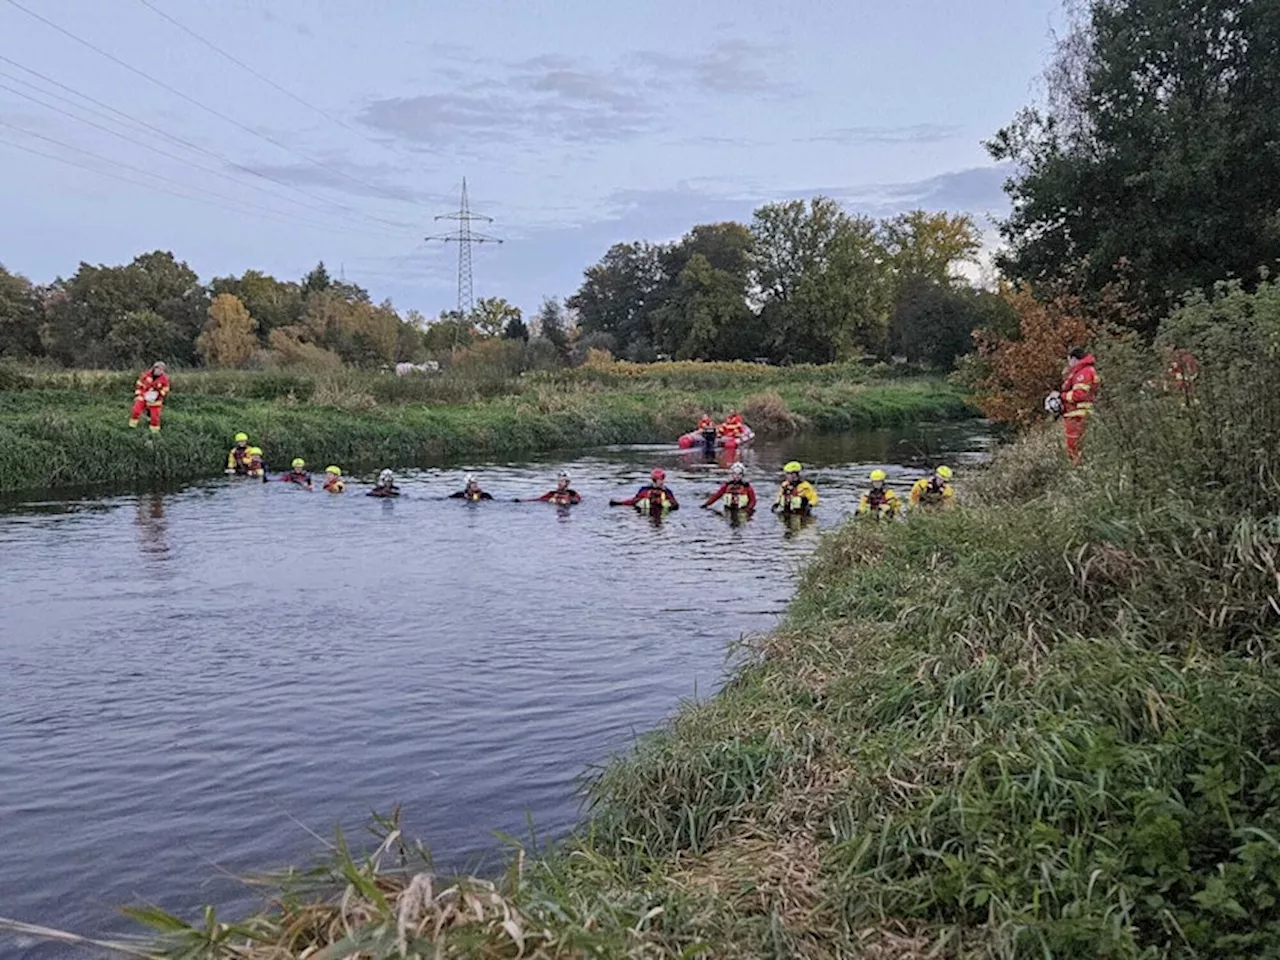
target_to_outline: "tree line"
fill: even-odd
[[[618,243],[585,273],[581,288],[564,304],[548,299],[530,321],[504,298],[481,298],[467,317],[448,310],[430,322],[412,310],[402,316],[390,302],[375,303],[361,286],[332,278],[322,263],[296,282],[252,270],[203,283],[187,264],[160,250],[119,266],[81,264],[76,273],[42,288],[0,266],[0,357],[39,358],[77,367],[135,366],[160,356],[180,365],[370,368],[446,355],[484,340],[504,339],[524,342],[529,367],[573,361],[595,348],[631,359],[765,359],[776,362],[828,362],[865,354],[901,354],[912,360],[949,368],[957,356],[972,350],[971,331],[990,322],[1001,306],[1000,299],[957,278],[955,266],[973,260],[979,247],[979,233],[968,216],[917,212],[878,222],[849,214],[832,200],[820,198],[761,206],[751,222],[695,225],[678,243]]]
[[[977,260],[981,235],[969,215],[916,211],[880,221],[852,214],[827,197],[763,205],[748,224],[729,222],[697,225],[674,244],[618,243],[585,272],[583,284],[567,301],[584,339],[625,358],[641,362],[658,358],[823,363],[863,356],[903,356],[910,360],[949,369],[957,357],[973,350],[972,331],[984,325],[1009,326],[1009,317],[999,296],[972,286],[957,273],[957,266]]]
[[[532,338],[519,309],[498,298],[481,299],[469,318],[447,312],[432,323],[413,310],[400,314],[390,302],[375,303],[361,286],[332,278],[322,262],[298,281],[281,280],[256,270],[201,282],[194,270],[168,252],[155,250],[120,266],[81,264],[75,274],[42,287],[0,266],[0,358],[45,360],[72,367],[134,367],[162,358],[177,366],[246,367],[287,367],[322,370],[345,367],[374,368],[448,355],[479,340],[505,337],[526,342]],[[548,301],[539,312],[534,326],[542,333],[529,351],[535,364],[547,365],[571,357],[570,331],[560,303]]]

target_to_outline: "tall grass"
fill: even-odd
[[[189,480],[219,474],[234,433],[248,431],[270,464],[281,465],[298,455],[314,463],[337,463],[349,469],[433,464],[453,457],[575,448],[612,443],[674,441],[704,411],[720,415],[743,405],[747,392],[613,391],[589,382],[556,385],[533,378],[514,394],[447,404],[413,402],[408,398],[425,383],[447,384],[418,377],[367,381],[349,377],[304,379],[291,375],[209,373],[188,382],[185,374],[177,381],[158,436],[125,427],[133,382],[114,375],[58,374],[60,387],[30,385],[0,393],[0,491],[105,484],[120,486]],[[969,411],[954,389],[935,381],[827,388],[819,403],[791,391],[796,413],[790,412],[783,394],[771,402],[770,417],[759,425],[762,433],[789,433],[811,421],[860,425],[964,416]],[[391,388],[406,391],[391,402],[382,399]]]
[[[1160,336],[1196,346],[1202,365],[1198,409],[1152,386],[1161,366],[1158,352],[1129,341],[1108,348],[1102,366],[1106,390],[1079,469],[1066,464],[1056,425],[1017,442],[963,490],[963,509],[893,525],[852,523],[824,540],[779,631],[741,644],[739,669],[719,696],[693,705],[591,776],[581,830],[553,849],[514,849],[506,875],[486,881],[441,879],[424,863],[382,862],[403,841],[384,832],[377,855],[361,860],[339,842],[320,869],[281,878],[261,913],[236,925],[139,914],[167,933],[153,948],[169,956],[669,957],[1246,958],[1280,956],[1280,530],[1269,451],[1278,438],[1268,326],[1275,290],[1248,296],[1231,287],[1173,317]],[[1211,432],[1209,417],[1239,419]]]

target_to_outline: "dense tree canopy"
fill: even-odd
[[[663,246],[640,243],[617,244],[585,272],[583,285],[568,301],[584,334],[609,334],[623,357],[642,361],[658,355],[699,359],[768,359],[779,362],[827,362],[866,353],[884,355],[889,349],[896,301],[908,282],[925,282],[948,290],[957,285],[956,266],[976,259],[980,234],[968,216],[918,211],[880,222],[850,214],[834,201],[823,197],[765,205],[756,211],[750,226],[731,222],[696,226],[677,242]],[[968,340],[947,349],[926,351],[929,355],[950,357],[973,347]],[[916,313],[922,323],[934,315]]]
[[[1280,34],[1280,4],[1253,0],[1084,0],[1073,30],[1062,40],[1047,75],[1048,97],[1043,105],[1025,110],[988,145],[993,157],[1016,164],[1008,187],[1014,210],[1000,228],[1010,247],[999,264],[1008,277],[1048,291],[1070,278],[1085,296],[1099,296],[1109,283],[1131,281],[1149,326],[1180,294],[1234,276],[1251,282],[1280,256]]]

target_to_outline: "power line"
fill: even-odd
[[[384,189],[316,159],[267,134],[263,133],[196,99],[169,84],[130,64],[14,0],[6,0],[10,5],[109,60],[191,104],[253,136],[271,144],[318,167],[368,189],[386,195]],[[400,203],[403,198],[391,197]]]
[[[325,119],[372,144],[381,148],[389,148],[388,144],[375,140],[366,133],[298,95],[265,75],[164,11],[149,0],[137,0],[141,4],[166,21],[278,92],[314,112]]]
[[[15,94],[54,112],[123,140],[131,144],[153,151],[159,155],[226,179],[239,186],[249,186],[259,190],[265,189],[253,184],[246,184],[224,171],[196,163],[190,159],[148,144],[141,144],[125,134],[90,120],[75,115],[52,104],[47,103],[34,96],[0,83],[0,89]],[[268,211],[287,217],[295,217],[296,213],[286,210],[275,210],[265,206]],[[323,216],[328,215],[326,211],[306,208]],[[7,76],[0,71],[0,77]],[[335,226],[330,229],[344,229]],[[193,188],[184,183],[185,188]]]
[[[6,145],[130,183],[186,199],[209,203],[241,214],[245,213],[294,225],[301,225],[332,232],[335,228],[325,224],[305,221],[272,211],[265,211],[243,203],[235,198],[203,190],[194,195],[177,193],[173,190],[155,185],[154,181],[171,184],[182,190],[194,190],[189,185],[92,152],[1,120],[0,126],[88,157],[101,163],[120,168],[147,178],[141,182],[50,154],[10,141],[3,141]],[[363,230],[347,228],[344,232],[371,233]]]
[[[469,205],[466,180],[464,176],[462,183],[460,206],[457,212],[435,216],[435,220],[453,220],[458,223],[457,232],[429,237],[424,239],[458,243],[459,247],[457,309],[460,317],[467,317],[474,307],[471,245],[486,243],[503,243],[501,239],[472,231],[472,221],[493,222],[493,218],[471,212]]]
[[[128,122],[184,147],[217,160],[256,179],[268,181],[298,194],[380,225],[390,224],[398,229],[412,229],[406,224],[393,222],[369,215],[351,206],[305,189],[237,162],[215,151],[160,128],[65,84],[43,73],[0,54],[0,62],[8,64],[124,119]],[[8,75],[9,79],[35,89],[48,96],[56,95],[24,80]],[[60,98],[80,109],[86,109],[79,104]],[[290,198],[282,198],[294,202],[299,202]]]

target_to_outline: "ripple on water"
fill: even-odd
[[[399,502],[309,494],[280,485],[221,483],[183,492],[4,508],[0,515],[0,546],[7,561],[0,573],[0,903],[8,915],[103,935],[128,929],[115,907],[143,900],[181,911],[206,900],[244,905],[246,892],[222,872],[256,871],[305,858],[334,824],[357,828],[371,812],[404,803],[406,829],[424,836],[442,863],[465,866],[495,847],[494,829],[523,837],[529,817],[542,836],[564,830],[579,812],[575,788],[581,774],[669,715],[682,698],[712,694],[722,677],[727,643],[773,626],[792,592],[794,570],[815,545],[821,525],[794,532],[766,512],[739,526],[696,507],[723,471],[660,448],[599,450],[568,465],[586,502],[572,511],[509,501],[544,490],[559,462],[487,466],[481,476],[500,502],[471,506],[431,499],[460,485],[460,470],[407,473]],[[909,461],[891,433],[751,451],[749,469],[767,496],[779,464],[796,456],[814,465],[823,493],[822,526],[853,509],[866,465]],[[604,503],[638,486],[654,462],[662,462],[685,508],[659,523]],[[906,486],[919,472],[892,467],[894,481]],[[32,944],[30,956],[59,956],[61,948]],[[27,952],[0,939],[0,957]],[[950,441],[980,449],[963,430]]]

